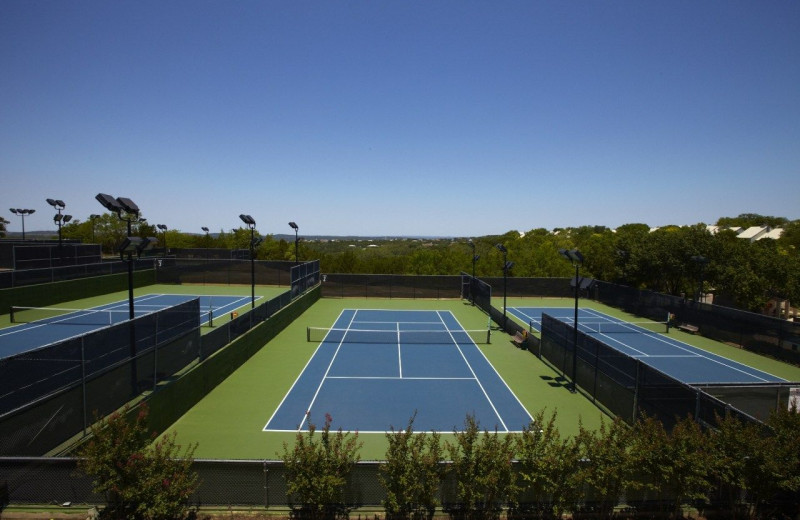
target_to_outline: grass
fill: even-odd
[[[305,342],[305,326],[330,326],[342,310],[347,308],[416,309],[450,310],[467,330],[485,328],[489,322],[487,316],[476,308],[461,301],[441,300],[322,299],[256,354],[173,425],[180,443],[198,443],[195,458],[258,459],[278,459],[282,453],[284,442],[292,444],[296,435],[291,433],[262,432],[264,426],[312,355],[318,344]],[[579,394],[571,394],[567,388],[556,380],[558,374],[531,354],[516,348],[505,334],[496,332],[492,344],[480,345],[482,351],[532,415],[542,409],[557,409],[559,413],[559,427],[565,435],[577,434],[579,423],[592,429],[599,426],[604,413]],[[364,445],[360,452],[363,460],[383,460],[387,445],[385,434],[358,434]],[[403,423],[395,425],[398,430],[406,427]],[[320,424],[324,418],[311,418]]]

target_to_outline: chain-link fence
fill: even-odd
[[[576,352],[575,329],[569,324],[544,314],[542,318],[541,342],[537,354],[570,379],[573,373],[573,362],[576,369],[575,383],[592,399],[630,424],[634,423],[642,412],[657,418],[669,428],[678,418],[691,416],[703,423],[711,425],[716,424],[716,417],[734,414],[747,421],[763,421],[779,406],[788,407],[790,388],[797,384],[719,385],[702,387],[690,385],[665,374],[633,357],[629,356],[593,337],[578,331]]]
[[[800,364],[800,323],[762,315],[746,311],[693,301],[682,297],[647,291],[605,282],[595,281],[593,298],[608,305],[619,308],[636,315],[660,321],[670,314],[674,315],[675,322],[679,324],[687,324],[697,328],[700,335],[722,342],[737,345],[749,350],[795,364]]]
[[[460,276],[425,276],[403,275],[349,274],[323,274],[321,277],[323,297],[341,298],[348,297],[373,298],[432,299],[457,299],[461,297]]]
[[[167,284],[234,285],[250,285],[254,280],[255,285],[289,286],[291,282],[290,270],[296,263],[285,261],[256,261],[235,259],[207,258],[180,258],[168,257],[158,260],[156,267],[156,282]]]
[[[320,279],[320,268],[319,259],[310,261],[295,265],[291,267],[291,291],[292,297],[296,297],[319,283]]]
[[[78,265],[71,265],[60,267],[52,267],[32,269],[20,269],[4,271],[0,271],[0,289],[36,285],[108,275],[127,273],[128,266],[127,262],[119,261],[105,261],[107,262],[90,263]],[[154,268],[155,262],[154,258],[145,258],[133,261],[135,271],[149,270]]]

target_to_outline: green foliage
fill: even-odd
[[[478,423],[473,415],[467,415],[464,430],[454,432],[455,443],[445,441],[445,449],[452,463],[450,467],[456,486],[456,490],[453,503],[446,504],[445,508],[453,518],[469,520],[497,519],[506,503],[514,502],[518,490],[513,466],[514,452],[514,437],[510,435],[499,436],[497,431],[490,434],[487,430],[480,434]]]
[[[577,478],[593,490],[591,501],[595,506],[595,516],[599,519],[611,518],[623,491],[631,487],[633,478],[633,468],[630,461],[630,452],[633,439],[633,430],[618,417],[609,424],[602,420],[599,430],[586,430],[581,423],[578,438],[579,450],[584,461]]]
[[[739,308],[760,312],[769,298],[778,297],[800,302],[800,221],[745,213],[736,217],[719,219],[718,225],[743,227],[757,225],[781,226],[786,230],[780,239],[752,241],[737,238],[734,232],[723,230],[713,236],[703,224],[688,226],[668,226],[655,230],[642,223],[625,224],[613,231],[603,226],[586,226],[549,231],[539,228],[522,233],[511,231],[504,234],[472,238],[479,259],[474,267],[478,277],[502,277],[502,255],[494,246],[502,242],[508,250],[508,259],[516,263],[509,277],[572,277],[575,269],[558,254],[558,248],[578,248],[586,258],[581,275],[625,285],[694,298],[701,280],[704,292],[711,290]],[[472,273],[473,250],[465,239],[374,239],[340,238],[331,240],[299,241],[299,259],[319,259],[322,272],[433,275],[456,275],[461,271]],[[112,253],[126,234],[126,224],[107,212],[94,222],[71,222],[63,227],[64,236],[89,242],[94,232],[105,253]],[[213,235],[184,233],[169,229],[166,236],[169,248],[189,247],[249,249],[251,234],[249,228],[242,227]],[[294,241],[264,235],[255,257],[261,260],[294,260]],[[156,236],[161,242],[165,236],[148,223],[134,224],[134,234]],[[702,269],[691,257],[703,255],[710,261]]]
[[[437,497],[443,476],[442,453],[439,434],[435,432],[428,433],[415,433],[413,429],[415,414],[410,420],[405,430],[393,431],[386,434],[388,445],[385,462],[381,467],[380,481],[388,494],[383,503],[388,520],[420,520],[432,518],[437,506]]]
[[[128,409],[97,422],[91,427],[92,439],[81,451],[80,468],[94,479],[94,491],[105,496],[108,504],[102,515],[107,518],[144,519],[148,520],[181,518],[185,516],[187,500],[198,485],[197,475],[191,469],[193,455],[196,445],[190,445],[181,453],[180,446],[176,445],[174,432],[153,443],[155,436],[148,431],[146,424],[148,411],[146,405],[140,405],[138,414],[132,420],[128,418]]]
[[[671,496],[673,501],[667,512],[679,516],[682,504],[695,500],[706,499],[711,488],[710,469],[713,459],[704,435],[699,425],[691,418],[681,418],[669,433],[661,422],[649,416],[639,420],[634,427],[634,439],[631,446],[630,462],[637,471],[639,478],[632,482],[634,488],[643,488],[655,492],[657,502],[666,503],[665,499]]]
[[[573,508],[579,499],[582,487],[580,467],[580,443],[575,439],[563,439],[556,426],[557,412],[553,411],[547,419],[543,410],[535,415],[531,424],[524,429],[518,440],[518,457],[521,468],[522,487],[526,497],[533,497],[526,502],[527,510],[522,509],[523,513],[536,512],[546,518],[560,518],[567,509]]]
[[[789,221],[785,218],[781,217],[765,216],[752,213],[745,213],[735,217],[722,217],[717,221],[717,225],[723,227],[741,227],[745,228],[755,226],[759,226],[782,227]]]
[[[319,520],[346,517],[349,509],[345,502],[345,488],[347,478],[354,466],[360,459],[358,452],[362,444],[358,440],[358,434],[343,433],[341,429],[333,433],[330,430],[332,418],[326,413],[324,428],[317,434],[316,426],[309,422],[309,428],[306,434],[298,433],[292,448],[284,442],[282,459],[286,470],[287,494],[289,501],[293,506],[295,517],[305,520]]]
[[[742,490],[746,490],[756,504],[765,493],[764,484],[770,480],[764,471],[765,444],[768,440],[765,434],[764,428],[743,421],[737,416],[731,414],[723,418],[717,417],[716,428],[708,433],[709,447],[713,455],[710,471],[718,486],[718,503],[714,503],[710,509],[725,512],[730,518],[735,518],[738,513],[749,517],[752,510],[741,503]]]

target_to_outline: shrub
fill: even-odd
[[[577,441],[573,439],[562,439],[555,424],[557,413],[553,412],[549,419],[545,419],[544,411],[540,411],[536,414],[532,423],[524,429],[519,438],[518,455],[521,468],[521,478],[525,492],[533,499],[518,510],[520,514],[535,514],[542,518],[561,518],[564,511],[575,506],[579,499],[582,486],[579,476],[580,455]]]
[[[383,503],[388,520],[420,520],[432,518],[437,504],[437,497],[443,476],[442,451],[439,434],[433,431],[429,434],[413,432],[413,424],[416,413],[411,418],[405,430],[395,431],[393,427],[386,435],[388,443],[385,463],[381,465],[380,480],[388,495]]]
[[[632,470],[630,462],[630,448],[632,441],[632,429],[619,418],[615,418],[609,426],[603,419],[599,429],[591,432],[580,425],[578,439],[580,456],[584,459],[578,478],[593,491],[591,498],[593,517],[599,519],[611,518],[623,492],[630,487],[632,479]]]
[[[104,420],[98,420],[91,428],[92,439],[80,452],[79,468],[94,478],[94,491],[105,496],[107,506],[103,511],[103,516],[110,518],[141,519],[151,520],[180,518],[185,516],[189,497],[198,486],[198,478],[191,468],[196,445],[187,446],[181,455],[179,446],[175,444],[175,432],[154,443],[156,435],[149,432],[146,423],[148,412],[147,405],[141,404],[135,418],[129,419],[129,408],[113,414]]]
[[[487,431],[479,434],[479,426],[473,415],[467,415],[463,431],[454,431],[455,443],[445,442],[445,448],[451,461],[451,471],[456,485],[455,502],[445,506],[451,517],[464,520],[497,519],[504,506],[515,500],[517,491],[515,474],[513,466],[514,452],[514,439],[512,435],[499,436],[496,430],[491,434]]]
[[[307,434],[298,433],[292,449],[284,442],[282,459],[286,468],[287,495],[293,510],[293,516],[305,520],[321,520],[347,516],[350,506],[345,503],[345,485],[353,466],[361,459],[357,452],[363,444],[358,442],[358,434],[343,433],[341,429],[332,434],[330,430],[332,418],[326,413],[324,426],[319,435],[316,434],[316,427],[310,421]]]

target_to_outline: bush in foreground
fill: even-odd
[[[154,443],[156,435],[147,429],[148,407],[142,403],[134,419],[129,418],[128,407],[111,415],[106,420],[96,421],[91,428],[92,439],[80,452],[79,468],[94,479],[94,490],[105,497],[107,505],[101,515],[106,518],[154,520],[182,518],[186,515],[188,499],[198,485],[198,478],[191,468],[196,445],[189,445],[181,454],[181,447],[175,444],[175,432]]]

